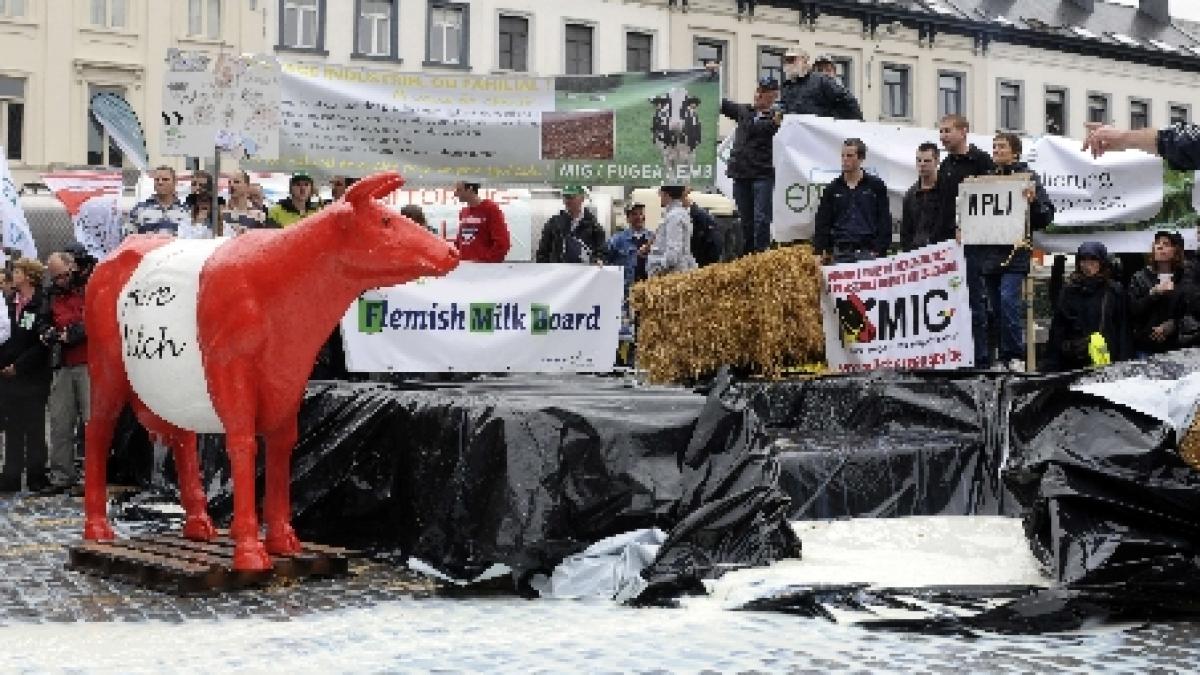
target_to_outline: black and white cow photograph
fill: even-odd
[[[701,101],[698,97],[692,96],[684,87],[673,87],[662,94],[648,100],[654,107],[651,130],[654,143],[661,153],[662,165],[669,175],[679,175],[680,170],[687,171],[695,162],[695,155],[702,138],[702,126],[697,111]]]

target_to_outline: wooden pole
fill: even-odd
[[[1030,266],[1029,272],[1023,282],[1022,291],[1026,307],[1026,341],[1027,345],[1026,364],[1026,372],[1034,372],[1036,368],[1036,346],[1035,339],[1036,333],[1034,321],[1033,300],[1033,279],[1032,275],[1033,259],[1033,251],[1031,233],[1031,218],[1030,213],[1031,209],[1027,209],[1025,223],[1026,240],[1029,246]]]
[[[214,160],[211,190],[210,219],[213,225],[213,230],[214,236],[219,237],[223,235],[223,226],[219,212],[219,186],[221,159],[221,151],[218,145],[214,151]]]

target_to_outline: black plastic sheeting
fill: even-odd
[[[1016,515],[1016,506],[999,477],[1004,450],[1003,417],[999,409],[1003,380],[992,373],[930,371],[882,372],[759,385],[769,404],[763,419],[783,472],[783,487],[792,498],[791,520],[930,515]]]
[[[340,383],[312,383],[302,407],[300,437],[293,455],[292,495],[294,523],[303,539],[398,549],[458,578],[472,578],[494,563],[509,565],[518,581],[535,571],[548,572],[565,557],[602,538],[639,528],[660,527],[670,534],[653,569],[651,594],[699,587],[699,579],[718,576],[726,570],[800,555],[799,541],[787,523],[788,498],[779,487],[779,465],[766,451],[755,408],[721,385],[707,397],[687,390],[628,386],[615,378],[511,376],[464,383],[395,385]],[[227,521],[232,509],[231,482],[221,436],[201,438],[201,468],[214,518]]]

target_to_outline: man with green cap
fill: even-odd
[[[313,198],[314,188],[313,179],[306,173],[294,173],[289,182],[289,196],[270,208],[267,220],[269,224],[279,227],[286,227],[292,225],[316,211],[320,209],[320,203]]]
[[[566,185],[562,190],[564,209],[547,221],[543,228],[536,254],[536,261],[540,263],[592,263],[603,264],[607,258],[606,237],[593,212],[583,207],[587,192],[580,185]]]

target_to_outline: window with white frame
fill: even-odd
[[[107,132],[91,112],[89,104],[87,112],[87,155],[86,162],[88,166],[121,167],[124,160],[122,152],[115,142],[111,140]],[[124,88],[111,86],[88,85],[88,102],[98,93],[113,93],[123,97],[125,93]]]
[[[1110,120],[1110,97],[1108,94],[1096,93],[1089,93],[1087,99],[1087,118],[1089,122],[1095,122],[1107,124]]]
[[[720,64],[719,69],[721,83],[722,95],[728,95],[728,66],[726,57],[727,45],[725,41],[707,38],[697,38],[694,43],[694,61],[697,66],[704,67],[709,63],[716,62]]]
[[[783,79],[783,58],[786,48],[764,46],[758,48],[758,80],[769,77],[774,79],[777,83],[782,83]]]
[[[593,73],[592,67],[593,59],[593,27],[585,24],[566,24],[565,29],[565,74],[570,75],[588,75]]]
[[[962,72],[944,71],[938,71],[938,119],[950,114],[965,115],[965,76]]]
[[[498,65],[500,69],[518,72],[528,72],[529,21],[527,17],[512,15],[500,15],[498,25]]]
[[[90,0],[90,23],[94,26],[109,28],[123,28],[127,25],[126,16],[126,6],[127,0]]]
[[[319,0],[281,0],[282,37],[281,46],[296,49],[318,49],[320,40],[321,16],[321,9]]]
[[[1144,99],[1131,98],[1130,101],[1130,128],[1134,130],[1146,128],[1150,126],[1150,102]]]
[[[25,0],[0,0],[0,16],[11,17],[22,17],[25,13]]]
[[[832,56],[831,59],[835,69],[836,76],[847,90],[847,91],[854,92],[853,81],[853,60],[849,57]]]
[[[355,55],[360,56],[385,57],[394,57],[395,13],[395,0],[359,0],[356,26]]]
[[[1178,124],[1186,124],[1190,123],[1190,113],[1191,109],[1190,105],[1184,104],[1169,104],[1169,123],[1173,125]]]
[[[1045,95],[1045,134],[1050,135],[1064,135],[1067,124],[1067,107],[1068,93],[1065,88],[1047,87]]]
[[[0,143],[4,146],[7,159],[16,161],[21,160],[23,155],[25,87],[25,79],[4,76],[0,75]]]
[[[1008,80],[998,80],[998,125],[1001,130],[1008,131],[1019,131],[1023,129],[1023,88],[1022,83]]]
[[[446,65],[463,66],[467,65],[467,34],[468,28],[467,19],[468,5],[460,3],[431,2],[428,7],[427,48],[427,62],[436,65]]]
[[[220,35],[221,9],[221,0],[188,0],[188,35],[194,37],[205,37],[211,39],[219,39]]]
[[[883,94],[882,109],[882,116],[888,118],[907,119],[911,117],[911,68],[907,65],[884,63],[882,67],[882,90]]]
[[[653,35],[649,33],[633,31],[626,31],[626,72],[649,72],[652,68]]]

